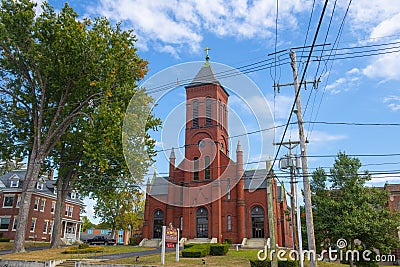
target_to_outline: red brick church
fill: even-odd
[[[216,77],[207,56],[206,61],[201,68],[191,83],[185,86],[186,94],[185,160],[176,165],[174,149],[171,150],[169,176],[154,178],[152,182],[147,184],[143,233],[143,237],[147,239],[160,239],[162,226],[172,224],[180,229],[180,236],[187,239],[202,238],[212,239],[222,242],[227,239],[231,239],[235,243],[242,243],[244,239],[261,238],[269,238],[266,179],[267,175],[266,169],[243,171],[243,152],[239,141],[236,150],[236,162],[231,159],[228,149],[228,102],[229,94],[219,82]],[[284,188],[277,185],[273,178],[273,191],[276,239],[279,246],[292,246],[292,233],[287,214],[287,207]]]

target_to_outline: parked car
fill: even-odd
[[[106,236],[96,236],[92,238],[85,241],[90,245],[116,245],[116,240],[114,239],[112,239]]]

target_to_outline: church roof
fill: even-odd
[[[201,68],[195,77],[190,84],[185,87],[192,87],[207,84],[216,84],[221,85],[216,77],[216,76],[213,70],[209,61],[206,61]]]

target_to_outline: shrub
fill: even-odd
[[[191,244],[184,244],[184,249],[193,247],[193,246],[197,244],[189,243]]]
[[[79,243],[78,249],[83,249],[91,247],[88,245],[90,244],[85,243],[81,243],[80,245]]]
[[[262,260],[250,260],[250,263],[251,267],[269,267],[271,266],[271,262],[268,260],[260,261]],[[286,260],[288,261],[278,261],[278,267],[298,267],[298,261]]]
[[[249,260],[250,262],[250,266],[253,267],[270,267],[271,265],[270,266],[270,261],[266,260],[262,261],[257,259],[258,260]]]
[[[361,261],[363,262],[357,262],[354,264],[358,267],[377,267],[379,266],[377,262],[375,261],[369,261],[371,262],[365,261]]]
[[[298,267],[299,263],[298,265],[298,261],[290,260],[286,260],[288,261],[278,261],[278,267]]]
[[[131,237],[129,240],[129,245],[135,246],[139,244],[141,242],[138,242],[138,238],[134,237]]]
[[[203,257],[210,254],[210,244],[187,244],[182,252],[182,257],[192,258],[196,258]]]
[[[198,258],[203,257],[207,255],[208,255],[206,247],[197,247],[193,246],[193,247],[185,249],[182,252],[182,257],[191,258]]]
[[[84,254],[91,253],[102,252],[104,251],[104,247],[98,246],[94,247],[89,247],[81,249],[78,248],[80,247],[69,247],[63,252],[66,254]]]
[[[9,242],[10,240],[10,238],[0,238],[0,242]]]
[[[219,256],[226,255],[229,249],[230,245],[231,244],[211,244],[210,247],[210,255],[217,256]]]
[[[224,241],[225,244],[230,244],[231,246],[232,242],[232,239],[230,238],[226,238]]]

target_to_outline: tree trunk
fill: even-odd
[[[37,180],[40,172],[41,164],[35,164],[30,160],[25,178],[23,182],[23,189],[21,195],[21,202],[18,215],[18,222],[14,240],[14,247],[13,252],[16,253],[25,251],[24,244],[27,230],[28,222],[28,218],[30,210],[31,200],[32,196],[35,186]]]
[[[350,267],[354,267],[354,263],[353,256],[351,256],[349,261],[350,265]],[[351,245],[351,250],[353,253],[354,249],[354,239],[350,239]],[[355,255],[351,253],[350,253],[349,255]]]
[[[51,248],[59,248],[64,244],[61,240],[62,236],[62,220],[65,209],[65,201],[67,197],[69,190],[69,182],[72,176],[73,171],[68,171],[64,177],[59,177],[57,181],[57,200],[55,209],[54,222],[51,243]]]

